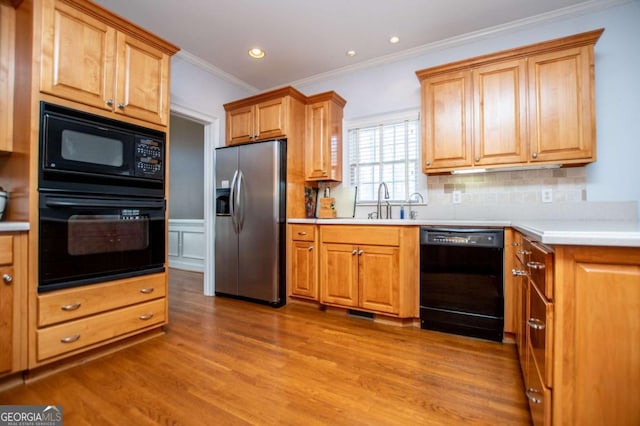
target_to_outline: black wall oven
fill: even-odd
[[[38,291],[42,292],[164,271],[166,231],[166,205],[164,196],[165,156],[165,133],[111,120],[51,104],[41,103],[39,194],[39,276]]]

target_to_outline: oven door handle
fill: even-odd
[[[81,207],[98,207],[137,208],[165,208],[165,203],[164,199],[160,200],[124,200],[120,199],[116,200],[96,199],[57,198],[53,199],[47,199],[45,203],[47,207],[56,208]]]

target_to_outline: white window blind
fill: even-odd
[[[391,201],[406,201],[412,193],[416,191],[416,183],[418,168],[418,139],[419,119],[412,119],[353,128],[348,129],[350,182],[358,187],[358,202],[364,203],[377,201],[378,188],[381,182],[385,182],[388,187]]]

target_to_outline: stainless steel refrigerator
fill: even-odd
[[[286,210],[286,141],[274,140],[243,145],[225,147],[216,149],[216,209],[215,232],[215,295],[228,295],[280,306],[285,303],[285,232]]]

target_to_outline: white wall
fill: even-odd
[[[473,37],[462,38],[423,49],[420,55],[401,59],[395,62],[347,72],[331,74],[293,83],[296,88],[308,95],[333,89],[347,100],[344,114],[345,120],[420,107],[419,82],[415,75],[415,71],[436,65],[605,27],[605,31],[595,48],[596,76],[597,161],[586,167],[586,196],[588,201],[640,201],[640,80],[637,76],[640,68],[640,2],[634,1],[606,9],[577,13],[570,17],[551,17],[543,22],[530,20],[516,29],[508,28],[480,33]]]

